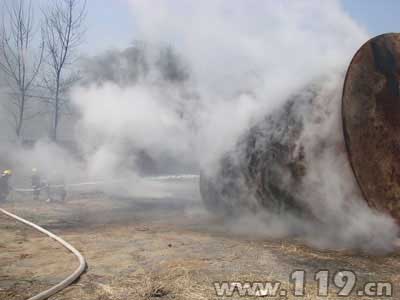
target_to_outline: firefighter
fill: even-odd
[[[12,174],[12,170],[8,169],[4,171],[3,172],[0,178],[0,202],[5,201],[6,201],[10,191],[9,181]]]
[[[42,188],[41,177],[36,168],[33,168],[32,170],[32,174],[31,181],[33,192],[33,198],[34,200],[38,200],[40,195],[41,189]]]

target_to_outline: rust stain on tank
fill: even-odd
[[[343,127],[346,146],[354,173],[365,198],[369,205],[379,210],[390,213],[400,223],[400,33],[390,33],[375,37],[363,45],[355,55],[348,69],[343,89],[342,107]]]

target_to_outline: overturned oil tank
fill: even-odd
[[[355,55],[348,69],[343,89],[342,112],[345,141],[350,162],[357,180],[365,199],[371,207],[390,213],[396,220],[400,221],[400,82],[400,33],[390,33],[381,35],[371,39],[361,47]]]
[[[318,196],[318,185],[315,190],[317,195],[313,202],[307,200],[313,187],[307,179],[307,175],[313,172],[312,163],[324,161],[324,157],[320,155],[327,149],[338,149],[333,154],[334,159],[343,158],[342,170],[336,170],[337,174],[343,173],[343,180],[349,181],[350,191],[344,198],[348,197],[364,198],[370,207],[392,215],[398,222],[400,218],[400,34],[391,33],[375,37],[363,45],[355,55],[347,71],[343,88],[341,114],[340,110],[340,88],[336,88],[328,98],[319,89],[320,83],[310,85],[291,97],[284,106],[272,112],[252,126],[239,140],[233,149],[224,155],[213,172],[206,170],[201,173],[200,190],[205,205],[209,210],[220,214],[233,215],[243,212],[244,208],[251,211],[264,210],[276,213],[288,212],[320,220],[324,218],[317,206],[323,198]],[[343,122],[343,132],[340,126],[325,133],[321,140],[312,142],[312,147],[301,138],[305,127],[310,125],[310,120],[314,110],[325,110],[325,106],[330,103],[334,107],[332,115],[337,115],[337,123]],[[324,177],[320,176],[329,186],[329,179]],[[331,141],[332,134],[339,137]],[[339,79],[340,84],[344,79]],[[314,122],[319,122],[317,117]]]

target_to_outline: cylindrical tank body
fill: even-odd
[[[200,190],[206,206],[210,211],[232,215],[246,208],[252,211],[262,209],[279,213],[288,211],[320,219],[321,209],[314,207],[321,198],[316,197],[313,202],[304,201],[304,192],[313,188],[305,179],[310,171],[310,166],[316,159],[323,160],[318,154],[328,147],[339,149],[335,155],[343,159],[343,182],[350,184],[349,193],[343,198],[364,198],[371,207],[391,215],[400,222],[400,34],[391,33],[378,36],[365,43],[356,53],[347,71],[343,88],[341,115],[340,114],[340,93],[339,88],[334,91],[333,101],[323,99],[320,103],[316,99],[321,98],[312,87],[308,93],[301,92],[302,96],[294,96],[282,107],[272,112],[249,129],[239,140],[234,149],[224,155],[216,169],[211,172],[205,170],[201,176]],[[314,110],[323,109],[329,103],[333,103],[337,110],[338,123],[343,122],[344,139],[339,125],[311,147],[303,144],[302,134]],[[330,143],[328,135],[337,135],[341,137]],[[321,176],[321,180],[330,180],[325,178]]]
[[[342,112],[345,141],[349,157],[355,176],[365,198],[370,206],[389,213],[400,222],[400,81],[400,34],[394,33],[380,35],[371,39],[362,46],[355,55],[348,69],[343,89]]]

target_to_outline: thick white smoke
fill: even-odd
[[[123,161],[128,168],[133,167],[126,164],[124,150],[144,149],[153,156],[160,156],[165,152],[172,153],[183,160],[191,151],[188,138],[190,134],[186,124],[180,119],[174,106],[174,99],[166,92],[154,86],[142,84],[133,87],[121,88],[114,84],[110,83],[99,88],[94,86],[75,90],[72,96],[82,115],[78,135],[84,134],[84,145],[93,149],[85,149],[95,155],[88,166],[93,173],[108,172]],[[103,171],[101,160],[105,163]]]
[[[213,159],[206,156],[210,153],[212,157],[231,148],[232,143],[252,118],[262,115],[279,105],[293,93],[315,79],[329,73],[344,71],[351,57],[357,49],[367,38],[366,33],[346,15],[337,1],[330,1],[323,5],[318,1],[248,1],[175,1],[162,1],[150,2],[143,0],[130,0],[132,11],[137,24],[140,38],[161,43],[169,43],[179,50],[189,61],[196,91],[200,94],[204,110],[197,114],[200,132],[197,142],[198,157],[203,160]]]
[[[176,160],[199,164],[204,168],[213,168],[224,153],[233,148],[239,137],[252,124],[284,104],[288,98],[313,82],[325,80],[325,87],[317,91],[320,99],[310,122],[306,123],[301,140],[309,154],[314,151],[321,140],[328,143],[315,157],[307,157],[310,171],[307,175],[308,188],[301,197],[334,227],[340,224],[339,231],[326,229],[313,239],[308,239],[315,232],[312,226],[302,220],[284,219],[274,216],[274,225],[264,227],[266,234],[274,236],[291,233],[298,227],[304,227],[307,239],[320,246],[333,246],[326,240],[337,240],[341,246],[359,247],[359,243],[374,238],[370,234],[383,237],[376,242],[385,244],[378,247],[369,244],[364,247],[390,249],[390,240],[396,233],[396,228],[390,219],[371,212],[361,200],[343,151],[336,150],[341,138],[340,117],[340,99],[344,71],[354,53],[369,36],[346,14],[338,1],[306,1],[206,0],[202,1],[176,0],[129,0],[136,25],[136,39],[150,42],[157,45],[171,45],[183,58],[189,67],[191,77],[182,84],[165,82],[156,75],[141,78],[133,84],[119,85],[113,82],[88,85],[74,89],[71,96],[80,116],[75,135],[86,155],[88,175],[93,176],[108,174],[104,177],[131,176],[136,178],[137,151],[144,151],[154,157],[172,157]],[[254,227],[247,226],[251,232]]]
[[[285,1],[278,3],[274,1],[203,1],[195,3],[191,1],[152,1],[131,0],[132,13],[137,26],[137,39],[160,44],[170,44],[185,58],[190,67],[191,74],[190,87],[200,99],[200,104],[190,108],[191,117],[198,130],[194,133],[186,128],[191,126],[175,112],[179,104],[188,100],[178,92],[171,92],[171,87],[155,85],[152,77],[134,86],[122,88],[110,84],[102,87],[95,86],[75,92],[72,97],[82,113],[83,127],[102,132],[105,145],[114,144],[126,137],[150,151],[172,151],[179,157],[191,157],[206,163],[232,147],[238,136],[248,125],[253,118],[264,115],[287,99],[292,93],[325,74],[343,71],[355,51],[367,37],[366,33],[345,14],[338,2],[332,1],[321,5],[319,1]]]

